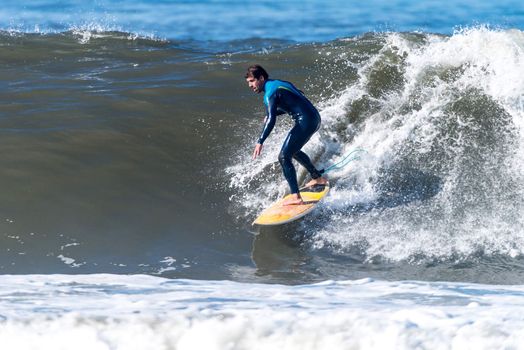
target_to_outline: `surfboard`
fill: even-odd
[[[320,186],[319,184],[308,187],[303,187],[299,189],[302,198],[305,204],[301,205],[282,205],[283,202],[292,195],[288,195],[276,201],[262,212],[253,223],[253,225],[260,225],[264,226],[279,225],[292,222],[304,216],[313,210],[320,200],[328,194],[329,190],[329,183]]]

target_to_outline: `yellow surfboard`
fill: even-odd
[[[264,226],[285,224],[296,220],[311,212],[321,199],[326,196],[329,191],[329,183],[322,185],[315,185],[308,187],[304,187],[299,190],[302,198],[305,204],[301,205],[282,205],[282,202],[292,195],[285,196],[274,203],[269,207],[263,211],[253,223],[253,225],[264,225]]]

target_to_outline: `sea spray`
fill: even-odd
[[[524,88],[524,42],[522,32],[515,30],[495,30],[484,27],[459,30],[451,36],[424,34],[379,34],[364,39],[373,43],[370,47],[379,47],[367,55],[350,54],[354,46],[351,40],[331,43],[319,53],[329,55],[332,62],[346,61],[349,70],[355,72],[356,79],[350,79],[345,88],[318,102],[322,117],[322,130],[306,145],[306,152],[312,153],[325,166],[333,163],[342,155],[355,148],[363,148],[368,152],[360,161],[332,174],[330,179],[335,186],[317,215],[305,220],[304,230],[309,232],[313,249],[327,248],[342,254],[357,247],[369,262],[377,258],[418,262],[435,260],[464,259],[481,254],[500,254],[515,256],[524,253],[524,241],[522,220],[524,184],[522,177],[522,92]],[[243,202],[251,213],[285,191],[285,184],[278,178],[280,169],[275,163],[275,154],[288,129],[281,127],[275,134],[265,156],[247,171],[239,172],[238,165],[231,168],[236,175],[231,184],[246,185],[250,190],[242,193]],[[341,59],[331,58],[336,51]]]

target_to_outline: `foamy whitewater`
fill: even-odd
[[[223,281],[172,280],[148,276],[84,275],[52,275],[46,276],[0,276],[0,343],[10,349],[142,349],[221,349],[423,349],[519,349],[524,345],[524,287],[416,281],[388,282],[367,279],[351,281],[326,281],[318,284],[294,286],[247,284]]]

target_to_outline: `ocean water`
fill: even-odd
[[[76,276],[64,275],[26,275],[22,276],[1,276],[1,306],[8,311],[2,313],[1,341],[17,349],[69,349],[73,346],[79,349],[272,349],[276,348],[293,349],[414,349],[469,349],[520,348],[524,339],[522,310],[524,289],[520,286],[501,286],[439,282],[390,282],[367,279],[348,281],[325,281],[319,284],[294,286],[249,284],[226,281],[206,281],[171,279],[140,275],[129,276],[115,275]]]
[[[0,342],[14,349],[197,349],[303,349],[522,348],[524,273],[524,27],[524,5],[515,1],[486,2],[376,1],[355,4],[339,1],[290,1],[245,3],[240,1],[7,1],[0,8],[0,159]],[[293,81],[320,110],[323,127],[304,148],[320,167],[328,167],[358,148],[366,151],[344,168],[330,173],[332,192],[312,214],[295,223],[276,228],[254,228],[250,224],[262,208],[287,191],[276,156],[292,121],[281,116],[259,159],[250,158],[265,116],[261,98],[248,89],[243,77],[247,65],[260,62],[273,77]],[[299,168],[300,182],[308,179]]]

